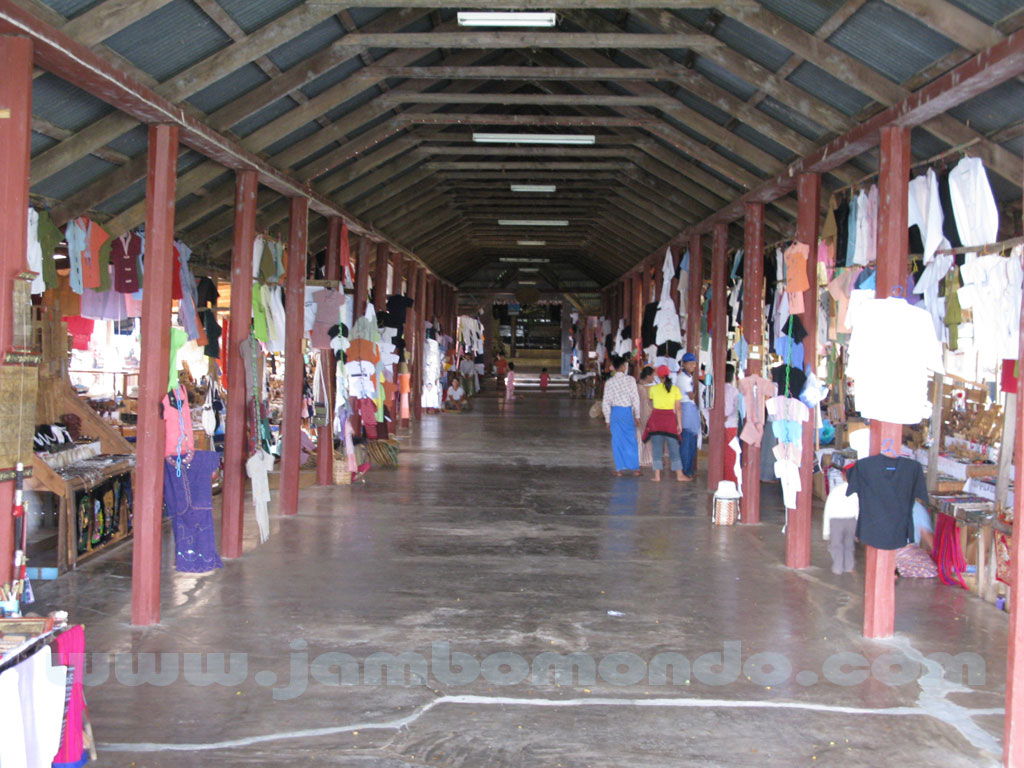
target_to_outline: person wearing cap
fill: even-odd
[[[679,448],[682,471],[688,478],[692,478],[696,472],[697,440],[701,427],[700,416],[695,397],[695,388],[694,377],[697,367],[697,357],[692,353],[687,353],[683,355],[681,368],[676,376],[675,382],[682,395],[682,431],[679,443]]]
[[[639,454],[636,430],[639,420],[640,410],[639,395],[636,380],[625,372],[629,361],[628,357],[612,356],[613,372],[605,384],[602,402],[602,411],[611,434],[611,446],[615,468],[614,475],[620,476],[626,473],[640,475]]]
[[[676,474],[677,481],[684,482],[693,479],[683,474],[678,445],[682,422],[681,404],[683,397],[679,387],[674,385],[668,367],[663,365],[655,371],[660,381],[649,388],[649,396],[653,407],[644,429],[643,442],[650,442],[654,482],[660,482],[664,451],[668,450],[670,467]]]

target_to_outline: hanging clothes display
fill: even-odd
[[[662,287],[654,323],[656,330],[655,344],[659,346],[669,342],[675,342],[681,345],[683,340],[679,312],[671,294],[671,282],[675,275],[675,266],[670,248],[666,250],[665,257],[662,268]]]
[[[930,416],[932,409],[928,387],[932,372],[944,373],[941,345],[937,339],[930,315],[923,309],[893,297],[881,299],[865,298],[851,304],[848,315],[852,330],[848,353],[847,375],[855,380],[855,403],[863,417],[901,424],[915,424]]]
[[[212,475],[219,468],[220,462],[219,454],[214,451],[195,451],[182,457],[180,462],[174,457],[168,456],[164,464],[164,501],[167,514],[171,518],[174,535],[176,558],[176,569],[181,572],[203,573],[222,567],[222,560],[217,552],[212,513]]]
[[[246,460],[246,473],[250,480],[255,515],[260,543],[268,541],[270,535],[269,522],[269,503],[270,499],[269,472],[273,470],[275,460],[273,455],[263,450],[259,449]]]
[[[999,214],[983,162],[979,157],[965,157],[948,173],[949,196],[956,223],[956,228],[963,246],[979,246],[995,242],[998,236]],[[967,261],[971,260],[974,254],[968,254]]]
[[[859,514],[856,531],[857,538],[866,545],[885,550],[899,549],[914,540],[913,509],[915,499],[928,504],[928,493],[922,466],[913,459],[878,454],[857,461],[847,474],[848,485],[847,494],[859,496]]]

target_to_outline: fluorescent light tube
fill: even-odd
[[[517,283],[521,285],[534,285],[538,282],[535,280],[527,280],[519,279],[518,278]]]
[[[527,267],[523,266],[518,268],[521,272],[528,273],[534,273],[539,272],[540,267]]]
[[[516,243],[521,246],[542,246],[546,245],[546,241],[542,240],[520,240]]]
[[[497,223],[501,226],[541,226],[566,227],[570,224],[568,220],[542,219],[499,219]]]
[[[513,192],[526,193],[551,193],[555,192],[557,188],[556,185],[528,184],[511,184],[509,189]]]
[[[474,132],[471,137],[475,143],[509,143],[532,144],[583,145],[593,145],[596,141],[596,135],[576,134],[551,134],[503,133]]]
[[[556,14],[552,12],[481,11],[464,11],[457,14],[457,18],[459,26],[490,27],[554,27],[556,23]]]
[[[498,261],[505,263],[549,263],[550,259],[546,258],[530,257],[500,257]]]

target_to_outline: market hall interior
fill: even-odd
[[[606,426],[588,416],[590,402],[556,394],[524,393],[508,406],[489,389],[474,400],[474,411],[426,420],[403,450],[398,468],[370,473],[364,485],[305,488],[299,516],[272,515],[272,538],[260,546],[254,530],[246,535],[245,556],[209,574],[175,573],[173,542],[164,541],[161,625],[143,629],[130,626],[130,551],[120,548],[37,590],[45,606],[64,607],[86,624],[94,684],[85,690],[104,765],[171,766],[278,765],[363,765],[550,766],[704,765],[983,766],[998,762],[1007,626],[1000,613],[968,593],[930,580],[901,579],[897,586],[896,638],[882,642],[862,639],[863,570],[834,577],[816,524],[812,567],[798,572],[784,567],[784,512],[778,487],[766,484],[763,526],[712,526],[703,488],[610,475]],[[217,654],[234,654],[231,683],[198,684],[184,671],[191,653],[213,674],[227,667]],[[941,680],[936,654],[979,656]],[[145,683],[144,654],[150,654],[163,683]],[[674,652],[691,665],[670,666],[655,659]],[[324,654],[348,654],[354,663],[343,678],[342,660]],[[392,654],[403,661],[377,661],[373,654]],[[571,653],[579,667],[562,668]]]

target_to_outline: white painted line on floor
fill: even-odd
[[[244,747],[280,740],[314,738],[364,730],[398,730],[413,723],[432,709],[446,704],[461,705],[493,705],[539,707],[647,707],[709,709],[713,708],[740,709],[789,709],[834,714],[933,717],[932,713],[917,707],[864,708],[800,702],[680,698],[651,698],[637,699],[590,697],[583,699],[554,699],[499,697],[471,695],[446,695],[433,700],[404,718],[376,723],[362,723],[314,729],[288,731],[210,743],[115,743],[98,745],[101,751],[124,752],[205,751]],[[973,716],[1003,714],[1003,708],[970,710]]]

